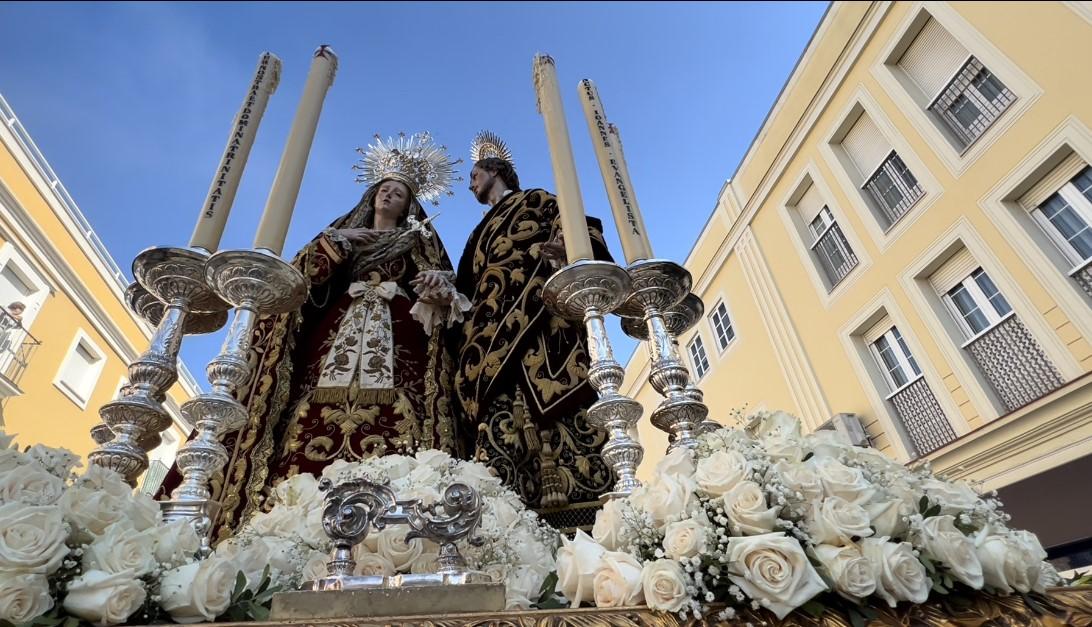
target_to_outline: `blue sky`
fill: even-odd
[[[549,52],[556,61],[586,209],[605,220],[613,253],[622,256],[575,87],[582,77],[596,81],[607,115],[620,128],[636,192],[657,256],[683,261],[713,208],[722,185],[732,175],[826,8],[826,2],[728,3],[294,3],[0,4],[0,89],[114,257],[126,271],[137,252],[154,244],[186,245],[261,51],[271,51],[283,60],[282,79],[263,119],[221,247],[250,247],[315,48],[325,42],[340,56],[340,69],[325,104],[285,249],[289,257],[329,222],[354,206],[363,190],[353,179],[354,152],[374,135],[427,130],[465,161],[470,139],[484,127],[508,140],[524,187],[554,187],[543,123],[536,110],[530,65],[535,52]],[[463,182],[456,184],[456,197],[443,200],[437,225],[454,263],[482,212]],[[217,353],[223,332],[185,340],[182,357],[202,384],[204,365]],[[617,356],[624,362],[635,346],[611,321]]]

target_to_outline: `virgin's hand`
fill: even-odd
[[[447,285],[447,281],[444,277],[442,273],[435,271],[422,271],[410,282],[418,292],[427,292],[437,290]]]
[[[378,232],[372,229],[366,228],[347,228],[336,231],[347,239],[355,243],[360,243],[364,244],[371,243],[378,236]]]

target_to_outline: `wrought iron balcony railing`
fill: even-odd
[[[956,435],[942,409],[923,376],[919,376],[914,380],[908,383],[889,395],[887,399],[894,406],[914,449],[914,453],[919,457],[941,447],[955,439]]]
[[[971,56],[927,109],[935,114],[953,134],[960,149],[965,149],[981,136],[1016,99],[1015,95],[975,57]]]
[[[845,236],[837,222],[833,222],[828,227],[816,240],[811,249],[816,255],[828,281],[828,289],[832,289],[857,266],[858,260]]]
[[[41,343],[37,338],[24,329],[21,323],[0,307],[0,374],[12,384],[17,386],[25,371],[33,354]]]
[[[1065,381],[1035,339],[1015,313],[1010,313],[999,322],[966,342],[963,346],[971,355],[1007,410],[1013,411],[1041,397],[1063,385]]]

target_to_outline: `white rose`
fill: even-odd
[[[328,562],[330,558],[329,554],[321,551],[313,551],[307,557],[301,572],[301,578],[303,582],[307,582],[326,577],[329,573],[328,566]]]
[[[874,501],[868,504],[865,509],[877,536],[899,537],[903,536],[907,530],[907,526],[900,513],[901,503],[895,499],[887,501]]]
[[[863,555],[868,558],[872,566],[876,582],[876,594],[883,599],[893,608],[898,601],[908,601],[915,604],[924,603],[928,598],[932,585],[923,565],[914,554],[912,545],[908,542],[894,543],[885,538],[865,538],[860,544]]]
[[[974,509],[980,498],[974,490],[964,483],[955,483],[934,479],[929,479],[923,482],[922,486],[931,503],[941,505],[940,514],[955,516],[963,512]]]
[[[298,518],[298,523],[295,532],[304,542],[313,547],[325,546],[331,541],[323,526],[323,507],[316,507],[308,510]]]
[[[443,451],[435,449],[426,449],[428,450],[419,451],[414,457],[418,465],[430,467],[438,471],[440,471],[450,467],[454,460],[450,455]]]
[[[573,541],[562,535],[562,545],[557,552],[558,587],[576,608],[580,603],[594,600],[594,577],[601,563],[606,550],[581,530],[578,530]]]
[[[663,547],[667,556],[676,560],[685,557],[692,557],[704,552],[706,548],[706,532],[704,526],[693,518],[667,524],[663,543]]]
[[[212,621],[229,607],[239,569],[231,560],[215,556],[174,569],[162,574],[160,590],[161,597],[160,606],[178,623],[192,623]]]
[[[538,599],[544,576],[534,568],[529,566],[520,566],[510,570],[504,579],[506,595],[506,609],[512,610],[517,609],[526,609]]]
[[[699,460],[694,477],[698,487],[707,493],[714,496],[721,496],[733,488],[741,482],[750,478],[752,471],[751,465],[741,452],[733,450],[718,450],[712,454]]]
[[[336,485],[347,479],[351,473],[351,469],[357,465],[342,459],[336,459],[325,467],[320,477],[330,479]]]
[[[359,576],[392,576],[396,574],[396,569],[393,563],[385,556],[375,553],[368,552],[360,547],[363,545],[356,545],[353,549],[353,558],[356,562],[356,566],[354,570],[353,574]]]
[[[68,531],[64,523],[60,509],[56,506],[31,506],[14,502],[0,506],[0,570],[50,574],[57,570],[69,551],[66,542]]]
[[[406,538],[409,528],[405,526],[389,526],[378,534],[377,545],[378,553],[388,558],[398,572],[406,572],[411,564],[423,553],[424,547],[422,540],[418,538],[406,542]]]
[[[687,447],[678,447],[668,454],[658,462],[655,468],[655,475],[659,477],[666,476],[679,480],[683,478],[692,478],[695,472],[695,468],[692,451]]]
[[[417,499],[421,501],[422,505],[429,506],[437,503],[442,500],[442,494],[435,486],[422,484],[415,484],[407,489],[398,492],[399,498]]]
[[[993,533],[989,527],[985,527],[976,534],[974,541],[975,551],[981,563],[985,585],[997,592],[1010,595],[1014,589],[1026,593],[1030,591],[1039,573],[1038,561],[1033,563],[1034,569],[1029,570],[1026,558],[1027,554],[1025,550],[1009,537],[1005,535]]]
[[[64,484],[61,479],[51,474],[38,464],[20,465],[9,471],[0,474],[0,503],[19,501],[31,505],[51,505],[56,503],[62,495],[64,490]]]
[[[155,559],[168,566],[179,565],[195,555],[201,545],[201,541],[189,520],[181,520],[162,525],[156,528]]]
[[[506,530],[511,530],[520,520],[520,512],[514,505],[507,500],[498,498],[494,498],[489,501],[492,506],[491,508],[501,529]]]
[[[156,568],[155,546],[156,542],[155,530],[137,531],[126,522],[114,524],[85,548],[82,560],[85,571],[100,570],[111,574],[125,572],[129,572],[131,576],[138,578],[149,573]]]
[[[20,573],[10,573],[0,571],[0,619],[16,625],[28,623],[50,610],[53,606],[54,602],[49,590],[48,582],[45,576],[40,574]]]
[[[1062,585],[1063,581],[1060,575],[1054,566],[1048,562],[1043,561],[1039,563],[1039,576],[1035,584],[1032,589],[1036,592],[1044,593],[1048,587],[1057,586]]]
[[[1053,566],[1046,562],[1047,553],[1043,548],[1038,538],[1035,534],[1025,530],[1008,531],[1009,538],[1024,551],[1024,559],[1029,571],[1028,577],[1031,582],[1032,590],[1040,593],[1045,591],[1045,587],[1059,584],[1061,580]]]
[[[874,593],[876,586],[876,579],[871,562],[864,556],[856,545],[836,546],[821,544],[814,547],[814,554],[827,572],[836,592],[857,602]]]
[[[681,565],[676,561],[664,559],[644,563],[641,573],[641,579],[642,589],[646,605],[651,608],[667,612],[677,612],[685,605],[689,598],[686,589],[686,578]]]
[[[17,450],[0,447],[0,474],[5,474],[20,466],[29,464],[30,460],[24,455]]]
[[[106,528],[113,524],[126,520],[128,495],[119,496],[108,491],[101,491],[92,487],[74,486],[65,491],[59,502],[64,518],[74,526],[73,532],[79,540],[89,540],[105,532]],[[93,469],[99,467],[92,464]]]
[[[285,578],[295,578],[298,574],[298,569],[305,554],[309,554],[310,548],[304,545],[295,539],[271,537],[256,538],[255,543],[264,543],[268,549],[268,561],[271,571],[271,577],[276,584],[282,584]]]
[[[138,532],[156,527],[160,524],[162,517],[161,508],[158,502],[142,492],[131,493],[126,505],[126,518]]]
[[[422,553],[418,558],[413,561],[409,568],[409,572],[413,574],[423,574],[436,573],[439,568],[439,556],[437,551],[428,551]]]
[[[531,533],[525,530],[521,530],[509,535],[509,546],[516,552],[517,563],[534,566],[545,574],[554,568],[553,552],[550,546],[538,539]]]
[[[757,600],[781,619],[827,588],[809,561],[798,541],[779,532],[742,538],[734,537],[730,539],[727,554],[730,563],[735,569],[729,571],[728,578],[739,587],[751,598]]]
[[[972,539],[965,535],[954,526],[954,518],[948,515],[931,517],[924,520],[920,530],[921,540],[925,554],[935,561],[947,566],[953,576],[974,589],[981,589],[984,583],[982,566],[977,557]]]
[[[651,482],[636,489],[630,497],[630,501],[634,506],[650,515],[657,528],[662,528],[668,520],[676,520],[687,517],[697,502],[694,491],[697,486],[691,479],[680,481],[668,475],[662,475],[657,477]]]
[[[793,463],[798,463],[802,461],[804,456],[804,449],[800,441],[795,439],[775,438],[762,440],[763,448],[768,456],[775,460]]]
[[[597,512],[595,522],[592,529],[592,538],[608,550],[616,551],[621,549],[632,540],[632,533],[623,518],[623,501],[619,499],[613,499],[606,502],[601,510]]]
[[[313,475],[306,473],[299,473],[280,482],[275,488],[276,501],[279,505],[292,506],[301,506],[308,511],[313,508],[322,509],[324,501],[324,494],[318,489],[318,480]]]
[[[296,535],[301,519],[304,515],[303,511],[295,507],[283,505],[278,505],[268,512],[260,512],[255,514],[246,525],[256,535],[263,537],[292,537]]]
[[[422,463],[414,468],[405,479],[406,484],[414,486],[435,486],[441,483],[441,474],[435,467]]]
[[[616,552],[605,552],[602,557],[600,566],[593,577],[594,601],[596,606],[600,608],[624,607],[639,605],[643,602],[642,566],[638,560],[628,553]]]
[[[885,486],[885,491],[888,496],[896,500],[899,506],[899,518],[907,517],[919,513],[919,504],[922,492],[914,487],[908,482],[904,480],[897,480]],[[901,520],[899,525],[906,525]],[[905,533],[905,527],[901,530]]]
[[[500,478],[496,476],[490,468],[479,463],[464,461],[460,461],[457,466],[455,472],[455,479],[480,492],[488,490],[500,488],[502,485]]]
[[[256,539],[246,544],[233,539],[222,543],[217,548],[213,557],[228,561],[233,564],[237,571],[243,573],[247,581],[247,590],[256,591],[261,584],[267,567],[269,567],[272,577],[272,567],[270,563],[270,546],[260,539]]]
[[[868,514],[865,509],[837,497],[827,497],[820,503],[813,503],[808,522],[808,529],[815,544],[829,544],[837,546],[845,546],[861,538],[873,535]]]
[[[124,622],[143,605],[146,598],[146,591],[142,583],[126,572],[112,574],[96,570],[85,572],[79,577],[69,582],[63,604],[64,609],[70,614],[80,617],[100,627],[118,624]]]
[[[769,472],[793,494],[794,498],[806,502],[813,502],[821,500],[824,494],[822,484],[819,479],[809,467],[803,464],[784,461],[778,461]]]
[[[731,531],[738,535],[754,535],[767,533],[773,530],[777,519],[778,508],[772,507],[768,508],[766,500],[761,488],[757,483],[750,481],[743,481],[723,496],[724,507]]]
[[[876,489],[864,478],[861,470],[849,467],[831,458],[813,459],[806,462],[820,479],[826,496],[837,496],[851,503],[863,506],[872,500]]]
[[[416,466],[418,462],[414,458],[402,455],[390,455],[381,458],[379,463],[391,481],[396,481],[405,478]]]
[[[799,439],[803,431],[799,419],[783,411],[752,416],[751,420],[758,419],[758,424],[754,431],[755,437],[762,439]]]
[[[851,452],[852,445],[841,433],[835,430],[820,430],[808,434],[805,439],[807,445],[814,457],[819,458],[825,457],[837,459]]]

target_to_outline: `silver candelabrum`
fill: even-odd
[[[204,278],[220,298],[235,307],[232,321],[220,352],[208,365],[206,371],[212,391],[197,396],[183,404],[182,413],[195,424],[196,436],[179,449],[175,462],[182,476],[181,484],[171,492],[171,500],[160,502],[165,521],[190,520],[207,536],[218,513],[219,504],[211,499],[210,480],[228,462],[229,454],[218,438],[224,433],[241,427],[247,419],[246,409],[235,397],[236,390],[245,385],[249,377],[248,353],[255,323],[259,315],[273,315],[297,309],[306,299],[307,283],[299,271],[267,250],[223,250],[209,257],[204,269]]]
[[[580,260],[561,269],[548,279],[542,291],[542,300],[554,315],[568,320],[583,321],[586,327],[590,362],[589,381],[599,394],[599,400],[586,410],[589,424],[609,433],[601,454],[614,470],[616,481],[613,491],[604,495],[604,499],[625,497],[642,484],[636,477],[636,470],[643,457],[643,447],[628,434],[641,417],[642,407],[638,402],[621,394],[619,390],[624,378],[624,369],[615,358],[604,322],[604,316],[613,311],[631,296],[631,280],[626,271],[616,264],[604,261]]]
[[[623,330],[636,339],[646,340],[651,364],[649,381],[663,399],[651,416],[653,426],[668,433],[669,439],[668,452],[680,446],[692,448],[697,446],[696,438],[708,413],[699,390],[691,386],[689,372],[680,359],[673,335],[667,324],[669,317],[675,325],[688,322],[687,316],[696,312],[693,308],[679,307],[679,303],[684,303],[692,284],[691,274],[680,265],[669,260],[651,259],[634,262],[627,269],[633,285],[632,296],[615,312],[624,317],[641,321],[643,325],[632,322],[624,323]]]
[[[99,445],[88,457],[90,462],[116,471],[132,484],[148,466],[147,453],[161,442],[159,433],[170,425],[172,419],[162,406],[166,392],[177,379],[177,358],[183,335],[187,333],[209,332],[224,324],[228,307],[206,284],[204,274],[209,254],[203,250],[163,246],[147,249],[137,256],[132,266],[138,287],[131,287],[128,294],[130,306],[156,326],[149,348],[128,366],[128,384],[121,389],[117,398],[99,409],[103,423],[92,428],[92,436]]]
[[[388,486],[361,479],[349,480],[335,486],[330,479],[322,479],[319,489],[326,492],[322,521],[324,529],[334,544],[332,558],[327,562],[328,575],[304,584],[304,590],[342,590],[367,588],[479,583],[489,580],[484,574],[470,570],[455,543],[464,538],[476,547],[484,541],[476,534],[482,515],[482,501],[478,492],[464,484],[456,483],[447,487],[440,503],[424,506],[419,499],[400,500]],[[363,541],[371,530],[381,530],[390,525],[407,525],[410,529],[405,538],[407,542],[416,538],[427,539],[439,544],[437,572],[391,576],[354,575],[356,563],[352,556],[352,548]]]

